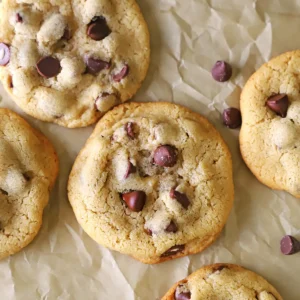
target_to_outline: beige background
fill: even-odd
[[[90,300],[97,299],[106,300],[159,299],[173,283],[205,264],[220,262],[238,263],[261,274],[276,286],[285,300],[299,300],[300,254],[289,257],[281,255],[279,249],[280,238],[287,233],[300,237],[300,201],[283,192],[274,192],[260,184],[247,169],[241,159],[238,148],[238,132],[223,128],[220,119],[220,112],[229,105],[238,106],[240,92],[247,79],[260,65],[271,57],[285,51],[300,48],[300,2],[295,0],[138,0],[150,28],[152,40],[152,59],[149,76],[135,99],[141,101],[167,100],[183,104],[208,117],[219,129],[230,147],[233,155],[236,193],[235,204],[227,225],[220,239],[204,253],[153,266],[144,265],[130,258],[105,249],[93,242],[80,228],[75,219],[67,199],[66,190],[67,177],[75,157],[93,128],[71,130],[40,122],[26,116],[30,123],[45,133],[55,145],[60,158],[61,172],[49,205],[45,212],[43,229],[33,243],[19,254],[0,262],[0,300],[15,299],[19,300],[36,299],[58,300],[77,299]],[[222,84],[214,82],[210,74],[211,67],[217,59],[226,59],[235,66],[234,78],[228,83]],[[2,98],[1,105],[20,112],[0,87]]]

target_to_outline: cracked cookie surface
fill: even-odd
[[[173,286],[161,300],[206,300],[208,299],[215,300],[282,300],[282,298],[273,286],[260,276],[253,272],[236,265],[230,264],[214,264],[202,268],[193,273],[185,279],[180,281]]]
[[[37,234],[41,226],[43,211],[48,202],[50,191],[54,184],[58,170],[58,160],[54,149],[48,140],[18,115],[7,109],[0,109],[0,213],[0,260],[19,251],[30,243]]]
[[[38,119],[73,128],[87,126],[95,122],[107,111],[114,106],[128,100],[136,93],[145,77],[148,69],[150,56],[149,31],[139,8],[134,0],[3,0],[0,6],[0,25],[2,29],[0,33],[0,79],[6,89],[15,101],[25,112]]]
[[[284,190],[299,198],[300,198],[300,173],[299,169],[300,157],[300,144],[297,138],[300,131],[300,74],[299,70],[300,58],[300,51],[293,51],[278,56],[262,66],[249,80],[243,90],[241,97],[241,111],[243,121],[240,136],[240,146],[242,155],[246,163],[255,176],[263,183],[273,189]]]
[[[231,155],[226,145],[218,132],[205,118],[183,107],[169,103],[157,102],[155,103],[131,103],[120,105],[109,112],[100,120],[91,136],[77,158],[70,175],[68,188],[69,198],[77,219],[86,232],[101,245],[131,256],[145,263],[157,263],[202,251],[217,238],[225,224],[233,203],[233,188]]]

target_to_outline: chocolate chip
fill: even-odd
[[[129,122],[125,124],[125,131],[126,131],[128,136],[132,139],[136,138],[135,137],[134,128],[134,124],[133,122]]]
[[[286,117],[289,104],[288,96],[285,94],[276,94],[278,95],[274,95],[268,98],[266,105],[274,112],[278,115],[284,118]]]
[[[300,252],[300,243],[297,239],[292,236],[288,235],[287,235],[283,237],[280,243],[281,252],[285,255],[290,255]]]
[[[17,13],[16,16],[16,22],[18,23],[22,23],[23,21],[23,19],[21,15],[19,14],[21,13]]]
[[[175,300],[190,300],[191,298],[191,292],[183,292],[181,293],[175,294]]]
[[[172,199],[176,199],[186,210],[190,204],[190,202],[188,198],[185,194],[181,193],[180,192],[175,190],[175,188],[172,188],[170,192],[170,196]]]
[[[146,196],[145,192],[141,191],[132,191],[134,192],[130,192],[122,194],[122,198],[123,200],[126,204],[129,209],[135,212],[139,212],[142,211],[146,201]]]
[[[128,178],[130,174],[132,174],[136,172],[136,167],[129,161],[128,160],[128,164],[124,177],[124,179],[127,179]]]
[[[62,37],[62,38],[66,40],[70,40],[71,38],[71,32],[69,28],[66,28]]]
[[[232,74],[232,68],[227,62],[223,61],[217,61],[213,67],[211,72],[214,79],[219,82],[223,82],[227,81],[231,78]]]
[[[108,69],[110,68],[111,64],[112,63],[108,62],[88,56],[86,56],[85,59],[85,63],[90,74],[96,74],[103,70]]]
[[[120,72],[113,75],[113,79],[115,82],[119,82],[128,75],[129,71],[129,66],[127,65],[125,65]]]
[[[177,160],[177,157],[176,148],[172,146],[166,145],[164,145],[159,147],[155,150],[153,160],[155,164],[160,166],[167,167],[172,167],[176,164]]]
[[[54,77],[59,74],[61,70],[61,66],[59,60],[51,56],[46,56],[48,57],[44,57],[39,60],[36,66],[38,73],[42,76],[46,78],[50,78]]]
[[[223,111],[223,123],[228,127],[232,129],[235,129],[241,126],[242,122],[241,113],[238,109],[231,107],[232,108],[228,108]]]
[[[176,245],[172,247],[162,254],[161,257],[167,257],[173,255],[174,255],[183,251],[185,247],[185,245]]]
[[[9,63],[10,59],[10,50],[9,46],[3,43],[0,43],[0,66],[5,66]]]
[[[111,32],[110,28],[108,26],[105,18],[103,17],[94,17],[92,21],[88,26],[87,31],[87,35],[93,39],[94,40],[99,41],[107,37]]]
[[[176,233],[178,231],[178,227],[177,226],[174,222],[175,221],[171,221],[170,223],[165,230],[167,231],[165,232]]]

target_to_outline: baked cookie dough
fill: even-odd
[[[130,103],[121,105],[106,114],[99,122],[90,138],[76,160],[71,173],[68,187],[69,199],[78,221],[86,232],[98,243],[109,248],[131,256],[145,263],[157,263],[202,251],[216,240],[225,224],[232,206],[234,194],[232,175],[232,162],[229,150],[218,132],[205,118],[183,107],[169,103],[157,102],[155,103]]]
[[[263,183],[273,189],[287,191],[296,197],[300,197],[300,140],[298,139],[300,132],[300,50],[281,54],[264,65],[255,73],[251,77],[244,88],[241,97],[241,111],[243,121],[240,136],[240,146],[242,155],[246,163],[255,176]]]
[[[28,114],[38,119],[59,124],[70,128],[87,126],[97,121],[104,113],[117,104],[124,102],[131,98],[138,90],[147,73],[150,57],[149,34],[148,29],[137,3],[133,0],[30,0],[2,0],[0,7],[0,79],[6,89],[18,105]]]
[[[267,282],[264,278],[255,273],[245,269],[237,265],[227,264],[213,264],[215,265],[206,266],[193,273],[185,279],[180,281],[174,285],[162,299],[163,300],[205,300],[209,299],[226,300],[281,300],[283,299],[271,284]]]
[[[19,251],[30,243],[38,233],[42,223],[43,211],[48,202],[50,191],[54,184],[58,171],[58,160],[54,148],[50,143],[41,133],[34,129],[24,120],[21,117],[9,110],[0,108],[0,113],[0,260]]]

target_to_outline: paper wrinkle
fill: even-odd
[[[0,262],[0,281],[1,299],[10,300],[45,299],[49,300],[120,299],[128,300],[139,299],[147,300],[160,299],[174,283],[206,264],[221,262],[237,263],[259,273],[271,282],[287,300],[299,300],[299,278],[294,274],[300,274],[299,255],[285,257],[280,253],[279,242],[283,235],[290,234],[300,238],[300,223],[299,219],[300,201],[285,192],[272,191],[258,182],[242,161],[238,145],[238,130],[229,130],[222,125],[221,112],[229,106],[239,107],[239,97],[243,87],[253,72],[272,57],[286,51],[300,48],[300,44],[297,38],[300,25],[300,8],[298,0],[243,0],[191,0],[187,1],[173,0],[138,0],[150,28],[152,53],[149,75],[134,100],[141,101],[169,101],[184,105],[204,115],[217,127],[229,146],[232,154],[235,186],[235,204],[226,226],[218,240],[202,253],[152,266],[145,265],[129,257],[99,246],[80,228],[68,202],[66,188],[69,173],[76,156],[94,128],[76,129],[66,129],[52,124],[44,123],[27,116],[13,104],[1,86],[0,93],[2,97],[1,106],[10,108],[22,114],[35,127],[40,129],[54,144],[60,159],[60,174],[49,204],[45,210],[42,229],[32,244],[19,253]],[[225,60],[233,65],[233,77],[229,82],[220,84],[212,79],[210,71],[216,60]]]

